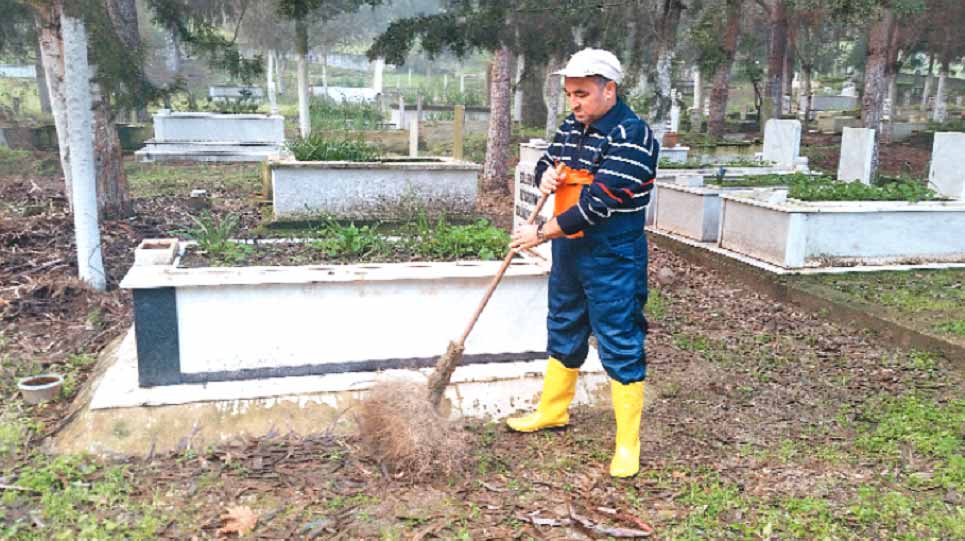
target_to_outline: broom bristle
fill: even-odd
[[[436,409],[440,406],[442,398],[446,388],[450,382],[452,374],[461,361],[464,350],[464,345],[450,340],[446,353],[439,358],[434,369],[428,380],[428,398],[431,405]]]
[[[419,479],[438,474],[449,475],[458,471],[463,467],[469,454],[469,447],[465,431],[437,413],[436,409],[425,397],[425,388],[420,384],[409,381],[385,381],[377,384],[370,390],[360,406],[359,425],[362,440],[371,456],[394,472],[405,472],[410,479]]]

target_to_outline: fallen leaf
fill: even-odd
[[[240,536],[244,535],[254,529],[257,523],[258,519],[257,515],[247,506],[236,506],[228,508],[226,513],[219,518],[225,524],[217,530],[219,534],[229,534],[234,533]]]

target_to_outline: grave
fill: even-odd
[[[217,102],[246,99],[260,102],[264,97],[264,91],[261,87],[253,86],[223,85],[209,86],[208,95],[209,99]]]
[[[156,250],[164,254],[139,257],[120,285],[133,293],[135,321],[131,331],[104,351],[90,386],[88,406],[77,411],[52,446],[60,452],[125,453],[136,454],[170,450],[187,443],[202,446],[246,435],[256,436],[274,431],[308,434],[327,429],[343,430],[351,423],[354,404],[377,382],[389,377],[424,382],[429,370],[450,340],[459,335],[500,262],[478,261],[223,268],[181,268],[177,259],[186,245],[174,239],[147,242],[139,249]],[[466,416],[497,418],[530,408],[538,401],[545,367],[547,263],[536,256],[523,254],[513,262],[466,343],[466,352],[446,391],[444,407],[451,418]],[[579,378],[575,404],[607,400],[609,383],[593,347]]]
[[[549,143],[542,139],[531,139],[527,142],[520,144],[519,161],[514,171],[514,217],[513,222],[514,228],[526,222],[541,195],[534,173],[538,160],[547,150]],[[550,195],[535,223],[544,223],[553,217],[553,195]],[[551,261],[551,248],[550,243],[544,243],[533,250],[547,261]]]
[[[955,132],[938,132],[934,137],[932,157],[929,174],[929,185],[942,195],[961,200],[965,200],[965,167],[962,166],[965,159],[965,133]]]
[[[811,111],[852,111],[860,109],[861,105],[859,99],[856,94],[852,96],[846,95],[833,96],[825,95],[814,95],[812,98]]]
[[[796,165],[800,153],[801,123],[797,120],[770,119],[766,122],[762,157],[765,162],[769,162],[782,169],[793,169]]]
[[[837,176],[837,180],[849,182],[856,180],[869,185],[871,181],[871,169],[875,140],[875,133],[873,129],[861,128],[851,128],[845,127],[843,131],[840,155]]]
[[[134,154],[140,162],[169,161],[230,162],[261,161],[268,157],[282,154],[284,147],[284,117],[277,115],[253,114],[225,114],[201,112],[187,112],[175,113],[161,109],[154,117],[154,138],[147,141],[145,146]]]
[[[375,103],[381,94],[378,90],[371,88],[340,87],[330,86],[326,87],[322,86],[313,86],[309,89],[312,96],[326,97],[337,102],[356,103]]]
[[[468,215],[472,213],[476,202],[478,175],[482,168],[478,164],[447,158],[426,157],[414,159],[387,159],[370,162],[270,160],[267,165],[272,185],[273,217],[279,221],[308,219],[326,216],[342,219],[383,220],[394,221],[423,211],[431,216],[446,215]]]
[[[965,202],[959,200],[910,202],[900,201],[823,201],[809,202],[787,199],[787,191],[771,189],[722,194],[721,224],[719,245],[722,249],[785,269],[927,263],[965,261],[965,237],[960,232],[965,230]],[[900,242],[896,242],[895,231],[900,231]]]

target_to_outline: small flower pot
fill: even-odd
[[[59,397],[63,386],[63,376],[56,374],[43,374],[39,375],[22,378],[18,381],[18,387],[25,403],[30,404],[38,404],[55,399]]]

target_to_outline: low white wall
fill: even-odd
[[[716,241],[718,236],[720,209],[719,188],[679,186],[674,184],[661,182],[655,184],[654,193],[659,192],[660,205],[655,208],[651,205],[654,216],[653,227],[703,242]]]
[[[965,261],[965,202],[802,202],[791,200],[781,203],[771,203],[766,200],[775,195],[776,190],[722,194],[720,247],[787,268],[818,267],[855,264],[886,264]]]
[[[272,179],[274,216],[276,220],[295,219],[323,215],[347,219],[404,219],[421,210],[434,214],[468,214],[474,211],[480,165],[439,157],[437,161],[325,162],[274,161],[269,164]]]
[[[366,361],[436,357],[445,352],[448,342],[459,336],[501,262],[470,261],[454,263],[437,263],[181,269],[173,266],[134,266],[120,285],[127,289],[175,288],[181,374],[188,374]],[[546,348],[547,268],[537,259],[522,257],[510,267],[466,343],[465,355],[540,352]]]
[[[249,114],[224,114],[200,112],[171,113],[162,111],[154,115],[154,127],[155,137],[153,142],[162,143],[218,142],[223,143],[271,143],[280,144],[284,143],[284,118],[279,115]]]

